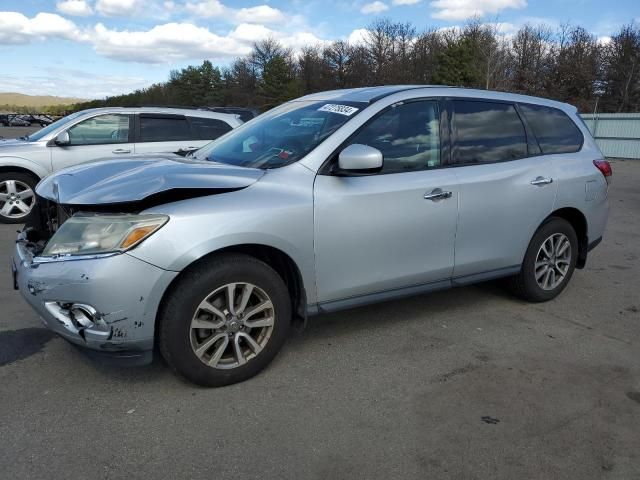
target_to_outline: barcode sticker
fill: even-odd
[[[325,111],[347,116],[350,116],[359,110],[358,108],[346,105],[336,104],[325,104],[317,110],[320,111]]]

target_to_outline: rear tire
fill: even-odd
[[[34,176],[21,172],[6,172],[0,174],[0,223],[9,224],[26,223],[33,213],[36,204],[35,189],[38,181]]]
[[[578,242],[576,233],[571,224],[564,219],[557,217],[551,217],[535,233],[529,245],[519,274],[509,279],[510,287],[514,294],[525,300],[532,302],[543,302],[551,300],[562,292],[570,280],[575,269],[578,253]]]
[[[287,288],[281,277],[267,264],[251,256],[240,254],[225,254],[204,261],[187,271],[171,288],[158,317],[159,348],[165,360],[178,374],[199,385],[209,387],[218,387],[243,381],[257,374],[270,363],[285,342],[291,322],[291,304]]]

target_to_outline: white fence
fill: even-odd
[[[581,116],[587,125],[598,145],[606,157],[640,159],[640,113],[619,113],[615,114],[582,114]]]

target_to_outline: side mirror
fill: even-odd
[[[63,131],[56,136],[54,140],[54,143],[59,146],[65,146],[70,144],[70,139],[69,134],[67,131]]]
[[[383,164],[383,154],[377,149],[366,145],[358,144],[350,145],[340,152],[338,163],[340,169],[346,171],[375,170],[382,168]]]

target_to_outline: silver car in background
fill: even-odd
[[[38,181],[50,173],[71,166],[101,158],[127,156],[131,154],[164,153],[176,153],[184,155],[197,149],[243,123],[237,115],[200,110],[159,107],[107,107],[80,111],[69,115],[28,136],[10,140],[0,139],[0,223],[23,223],[27,220],[35,204],[34,188]]]
[[[124,158],[69,168],[42,181],[36,191],[43,198],[38,214],[19,236],[13,260],[15,285],[48,327],[70,341],[100,355],[138,363],[148,362],[156,346],[170,365],[183,376],[201,385],[220,386],[244,380],[261,371],[282,347],[292,322],[304,322],[307,316],[507,276],[515,293],[532,302],[548,301],[560,293],[603,236],[608,213],[607,193],[611,169],[571,105],[525,96],[457,88],[398,86],[355,89],[313,94],[285,104],[228,133],[190,157]]]

